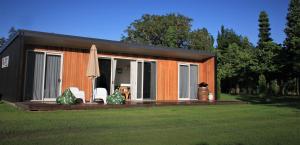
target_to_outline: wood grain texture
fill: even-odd
[[[92,81],[86,76],[86,72],[88,60],[89,53],[85,51],[68,51],[64,50],[63,53],[63,58],[64,58],[63,62],[63,66],[62,85],[62,91],[70,87],[77,87],[81,90],[85,92],[85,96],[87,102],[90,98],[92,95]]]
[[[158,60],[157,63],[157,100],[178,100],[178,63],[177,61],[167,60]]]
[[[215,58],[211,58],[202,63],[199,63],[200,81],[199,79],[200,84],[202,82],[204,82],[208,84],[209,91],[215,96],[215,72],[216,74],[215,69]]]

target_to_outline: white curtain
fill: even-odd
[[[188,66],[184,65],[180,65],[180,70],[179,87],[180,91],[179,92],[179,97],[182,98],[188,98],[188,93],[189,79],[188,74],[189,76],[188,70]]]
[[[47,55],[46,58],[46,62],[45,79],[45,83],[44,98],[54,98],[58,97],[59,93],[60,83],[60,65],[61,61],[60,56],[54,55]]]

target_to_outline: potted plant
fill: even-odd
[[[198,99],[202,101],[208,101],[208,95],[209,91],[208,88],[208,84],[204,82],[200,82],[202,83],[198,84]]]

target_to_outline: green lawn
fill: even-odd
[[[221,94],[221,96],[219,100],[226,101],[234,101],[238,100],[238,97],[240,96],[226,94]]]
[[[64,111],[42,112],[30,112],[19,110],[4,103],[0,104],[0,144],[41,144],[45,145],[68,144],[108,144],[119,145],[117,144],[131,145],[135,144],[140,145],[146,144],[151,145],[155,144],[168,145],[208,145],[216,144],[219,145],[254,145],[258,144],[265,145],[299,145],[300,141],[300,110],[292,107],[278,107],[270,105],[250,105],[252,104],[234,105],[186,106],[159,107],[141,108],[117,109],[92,110],[84,111]]]

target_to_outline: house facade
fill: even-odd
[[[92,95],[92,85],[91,81],[86,75],[89,51],[92,44],[96,45],[98,52],[98,57],[100,72],[100,77],[96,79],[95,87],[105,88],[110,95],[114,90],[120,86],[128,86],[130,89],[130,100],[155,100],[160,101],[197,100],[197,85],[201,82],[206,82],[211,93],[216,96],[216,58],[214,54],[209,52],[183,49],[131,44],[114,41],[50,33],[41,32],[26,30],[19,30],[16,35],[7,42],[0,50],[1,65],[0,74],[0,93],[4,100],[13,101],[52,101],[66,89],[70,87],[77,87],[85,92],[87,102]]]

